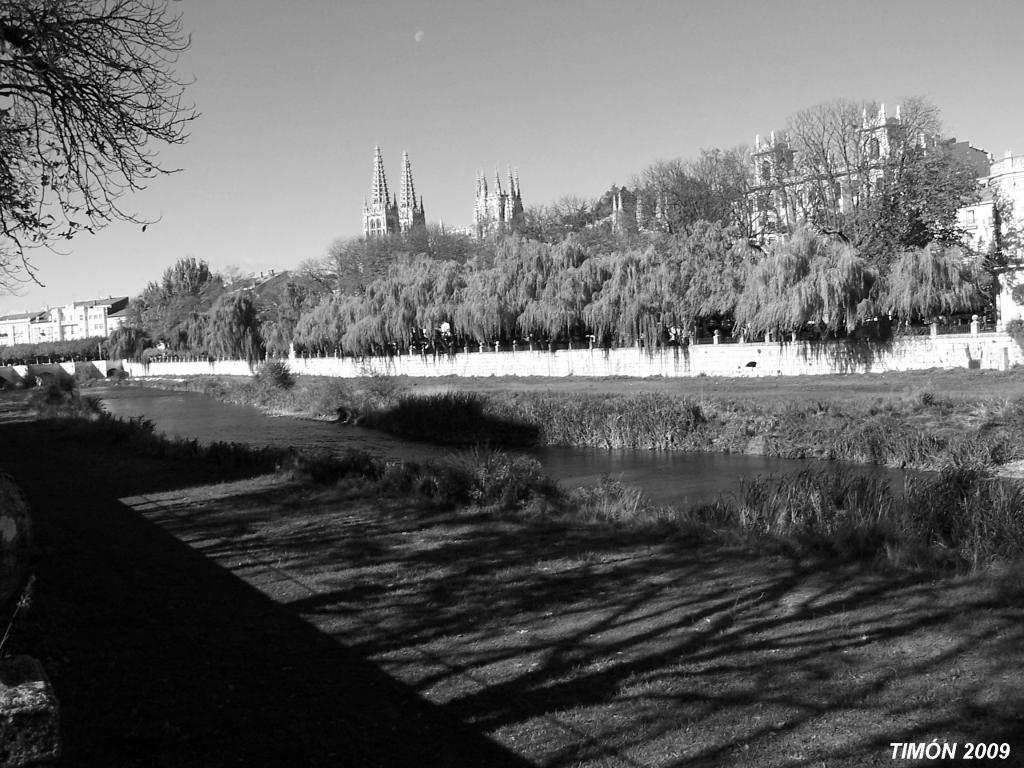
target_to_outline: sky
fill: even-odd
[[[1007,149],[1024,154],[1024,99],[1020,98],[1019,73],[1024,71],[1024,44],[1013,38],[1024,26],[1024,4],[1016,0],[841,0],[189,0],[175,3],[193,42],[176,67],[199,113],[186,144],[159,150],[162,163],[181,172],[156,179],[123,206],[153,224],[114,223],[95,235],[79,235],[55,254],[37,250],[31,257],[42,285],[26,284],[14,295],[0,295],[0,315],[111,295],[135,295],[180,257],[193,256],[222,271],[231,265],[245,272],[288,269],[325,254],[333,240],[361,235],[363,199],[369,194],[374,146],[382,149],[390,191],[398,192],[402,152],[409,152],[417,193],[424,197],[427,220],[457,227],[471,224],[476,172],[518,167],[524,205],[549,204],[565,194],[596,197],[614,184],[628,184],[644,167],[658,160],[696,157],[701,149],[751,144],[801,109],[839,98],[884,102],[890,111],[905,97],[924,96],[941,108],[945,132],[1001,157]]]

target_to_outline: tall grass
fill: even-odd
[[[590,395],[539,393],[519,393],[511,397],[485,401],[483,414],[518,420],[537,426],[539,444],[613,448],[637,448],[759,453],[787,458],[812,458],[882,464],[935,470],[949,463],[973,461],[994,466],[1024,457],[1024,408],[1011,404],[954,403],[937,397],[893,401],[807,402],[741,402],[718,397],[695,400],[689,397],[660,394],[624,395]],[[987,410],[989,416],[977,427],[953,428],[955,418]]]
[[[272,412],[336,419],[409,437],[462,446],[483,443],[511,448],[538,445],[756,453],[785,458],[839,460],[936,470],[949,463],[977,462],[993,466],[1024,458],[1024,399],[997,401],[955,401],[924,390],[911,396],[820,401],[735,400],[720,395],[698,398],[660,393],[625,395],[537,392],[513,392],[501,397],[458,391],[427,396],[408,396],[393,378],[379,376],[358,380],[305,377],[289,388],[254,380],[208,377],[159,382],[156,386],[197,391],[229,402],[256,405]]]
[[[896,491],[883,479],[846,471],[812,470],[744,481],[734,493],[722,495],[715,502],[684,510],[651,505],[641,491],[606,478],[597,487],[565,493],[547,478],[537,460],[481,446],[427,463],[388,461],[362,453],[301,453],[289,448],[262,448],[230,443],[201,444],[194,440],[173,439],[157,434],[152,423],[141,418],[124,421],[100,412],[91,419],[69,418],[64,426],[72,437],[171,460],[195,460],[263,472],[283,471],[302,481],[325,485],[347,484],[370,496],[400,496],[443,507],[474,505],[494,510],[547,514],[557,512],[581,519],[631,527],[665,526],[698,537],[754,542],[755,548],[781,540],[800,551],[930,569],[978,570],[999,561],[1024,557],[1024,484],[994,477],[981,460],[950,462],[940,473],[908,475],[903,490]],[[704,424],[693,414],[695,430]]]
[[[580,516],[630,526],[648,526],[653,523],[672,524],[685,533],[754,542],[755,548],[769,542],[784,542],[797,552],[815,553],[845,560],[865,560],[930,570],[979,570],[997,562],[1024,558],[1024,486],[1020,482],[997,479],[978,467],[950,466],[938,474],[909,476],[903,491],[895,492],[885,480],[867,475],[809,470],[777,476],[760,477],[741,483],[737,491],[686,511],[652,506],[639,490],[605,479],[595,488],[577,490],[571,497]]]

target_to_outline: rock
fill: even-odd
[[[19,595],[26,581],[30,564],[31,528],[31,517],[27,502],[17,485],[6,475],[0,472],[0,613],[14,599]]]
[[[41,665],[37,660],[27,656],[17,656],[0,660],[0,764],[8,768],[39,767],[55,764],[60,755],[59,709],[52,687]]]

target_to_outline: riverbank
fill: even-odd
[[[706,378],[680,380],[468,379],[413,380],[400,377],[371,377],[359,380],[301,377],[291,389],[269,387],[243,377],[203,377],[137,380],[142,385],[198,391],[230,402],[255,405],[269,412],[318,418],[339,417],[416,439],[465,445],[486,442],[516,446],[531,440],[538,444],[604,448],[633,448],[758,454],[788,458],[833,459],[932,470],[953,464],[995,468],[1013,476],[1024,459],[1024,371],[937,370],[925,372],[739,380]]]
[[[1024,616],[1020,572],[1009,566],[972,577],[922,577],[903,570],[867,569],[829,557],[764,555],[667,531],[663,520],[644,525],[584,519],[465,505],[428,504],[406,492],[385,495],[355,478],[319,485],[287,472],[252,477],[243,467],[174,455],[140,455],[136,445],[94,436],[65,422],[11,421],[0,424],[0,461],[26,491],[38,515],[38,590],[26,631],[34,634],[62,702],[68,763],[78,766],[497,765],[574,764],[764,766],[822,762],[849,767],[889,761],[891,742],[950,741],[1008,743],[1012,756],[999,765],[1020,764],[1024,677]]]

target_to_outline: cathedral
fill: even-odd
[[[507,191],[502,188],[500,178],[496,170],[493,187],[489,187],[486,179],[482,173],[478,173],[474,211],[474,227],[477,237],[482,239],[492,234],[500,234],[518,230],[522,225],[524,214],[517,170],[514,174],[510,169]]]
[[[390,196],[388,189],[380,147],[375,150],[371,196],[368,203],[364,198],[363,213],[363,230],[366,237],[378,237],[398,233],[406,233],[415,228],[425,226],[425,215],[422,195],[417,203],[409,158],[407,153],[403,152],[401,188],[397,199]]]
[[[422,195],[417,201],[408,153],[403,153],[401,187],[397,198],[389,193],[380,146],[375,148],[371,194],[369,200],[363,199],[363,231],[365,237],[379,237],[399,233],[404,234],[418,227],[425,227],[425,213]],[[516,231],[522,226],[524,214],[517,171],[510,171],[506,191],[496,171],[493,187],[489,187],[487,181],[482,174],[478,174],[472,229],[467,231],[482,239],[490,235]]]

